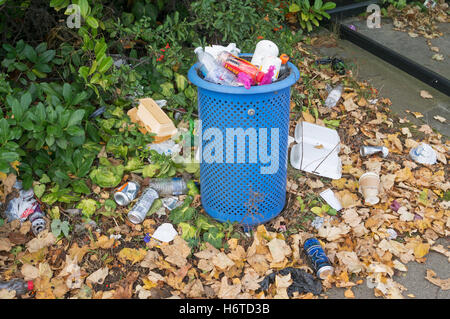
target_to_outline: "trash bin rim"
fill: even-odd
[[[197,68],[199,63],[197,62],[189,69],[188,74],[188,80],[198,87],[204,89],[220,93],[233,94],[252,94],[271,93],[278,90],[284,89],[291,86],[297,82],[300,76],[299,71],[295,65],[290,62],[287,63],[291,71],[290,75],[286,79],[273,83],[265,85],[257,86],[252,86],[249,90],[243,87],[239,87],[227,86],[214,83],[205,80],[199,77],[197,73]],[[248,53],[244,53],[239,56],[248,57],[253,55]]]

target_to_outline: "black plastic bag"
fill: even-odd
[[[267,276],[260,282],[260,286],[262,290],[268,290],[270,285],[275,282],[275,278],[277,274],[284,276],[291,274],[292,283],[287,289],[288,296],[292,297],[294,292],[301,294],[312,292],[315,295],[319,295],[322,291],[322,286],[321,281],[317,279],[312,275],[299,268],[288,267],[283,269],[276,272],[272,273]]]

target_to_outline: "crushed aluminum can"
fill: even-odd
[[[125,206],[129,204],[131,201],[135,199],[137,195],[140,188],[140,186],[137,182],[131,181],[129,181],[120,187],[114,195],[114,198],[117,204],[121,206]]]
[[[423,164],[435,164],[437,160],[437,155],[434,149],[428,144],[424,143],[420,143],[416,148],[411,149],[409,154],[412,159],[417,162]]]
[[[178,201],[178,198],[174,197],[169,197],[161,199],[163,206],[170,210],[170,211],[181,205],[183,203]]]
[[[382,146],[362,146],[360,149],[360,153],[363,157],[374,154],[380,152],[382,153],[383,158],[386,158],[389,153],[389,151],[386,147]]]
[[[312,222],[311,224],[314,228],[318,230],[319,229],[321,228],[324,222],[324,218],[322,217],[317,216]]]

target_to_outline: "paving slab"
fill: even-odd
[[[356,28],[357,32],[377,42],[402,55],[450,80],[450,23],[437,23],[437,29],[444,34],[437,38],[429,39],[433,47],[439,47],[439,52],[437,53],[431,50],[427,43],[427,39],[422,36],[412,37],[406,32],[395,30],[391,19],[387,18],[381,19],[380,28],[369,29],[365,20],[355,17],[349,17],[342,22],[347,25],[353,24]],[[436,54],[443,54],[444,60],[440,61],[432,58]]]
[[[346,40],[337,40],[337,47],[329,47],[309,48],[321,56],[338,57],[343,58],[346,63],[352,66],[354,76],[359,80],[366,80],[380,91],[380,96],[389,98],[392,102],[391,110],[401,117],[406,117],[414,123],[420,125],[426,123],[447,137],[450,137],[450,98],[446,95],[420,81],[372,54]],[[393,279],[408,289],[402,293],[406,299],[450,299],[450,290],[444,291],[425,278],[427,269],[433,270],[439,279],[446,279],[450,277],[450,264],[445,256],[434,251],[430,251],[424,263],[411,262],[406,265],[408,270],[405,274],[397,270]],[[380,299],[383,297],[375,297],[373,288],[368,288],[365,280],[364,283],[351,288],[356,299]],[[346,288],[332,288],[325,293],[329,299],[343,299]],[[432,95],[433,99],[423,99],[420,95],[420,90],[426,90]],[[436,243],[448,247],[450,243],[450,238],[440,238]],[[422,113],[425,117],[418,119],[406,112],[406,110]],[[442,123],[433,118],[437,114],[447,119],[447,123]],[[328,34],[332,36],[329,30],[320,30],[319,35]],[[407,297],[408,293],[415,297]]]
[[[380,96],[389,98],[392,102],[391,110],[401,117],[406,117],[413,123],[417,125],[427,124],[445,136],[450,137],[450,97],[426,84],[403,71],[354,44],[349,41],[338,39],[336,47],[311,47],[311,49],[321,56],[339,57],[343,59],[345,63],[351,66],[354,76],[359,80],[365,80],[380,92]],[[422,90],[429,92],[434,97],[431,99],[424,99],[419,95]],[[422,118],[417,118],[411,113],[407,113],[408,110],[412,112],[418,112],[424,115]],[[437,114],[447,120],[443,123],[434,118]],[[327,30],[321,30],[319,34],[322,35],[326,34],[333,35]]]

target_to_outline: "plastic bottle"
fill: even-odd
[[[207,81],[219,84],[225,85],[238,86],[239,84],[236,80],[236,76],[232,73],[219,64],[217,62],[212,55],[206,52],[200,47],[199,47],[194,50],[198,58],[198,60],[201,64],[200,70],[204,76]]]
[[[219,54],[217,60],[222,66],[233,73],[237,76],[242,72],[248,75],[251,79],[253,84],[259,84],[264,77],[265,73],[261,71],[258,67],[252,64],[246,60],[235,56],[228,52],[224,51]]]
[[[343,86],[340,84],[334,88],[330,91],[328,96],[325,101],[325,106],[330,108],[335,107],[341,97],[343,89]]]
[[[33,290],[34,286],[32,281],[25,281],[21,279],[11,279],[13,280],[5,281],[0,281],[0,289],[6,289],[10,291],[14,290],[15,292],[16,290],[16,296],[24,295],[25,294],[29,291]]]
[[[154,179],[150,179],[149,186],[150,187],[156,190],[159,196],[176,196],[186,194],[188,190],[186,181],[182,178],[156,178]]]
[[[267,40],[262,40],[257,43],[257,44],[254,52],[252,58],[251,63],[256,66],[259,67],[263,64],[263,59],[267,56],[273,56],[277,57],[279,53],[279,50],[277,46],[274,42]]]
[[[289,56],[286,54],[281,54],[279,58],[280,58],[281,62],[280,72],[280,76],[286,72],[287,72],[289,68],[288,67],[287,63],[289,60]]]

